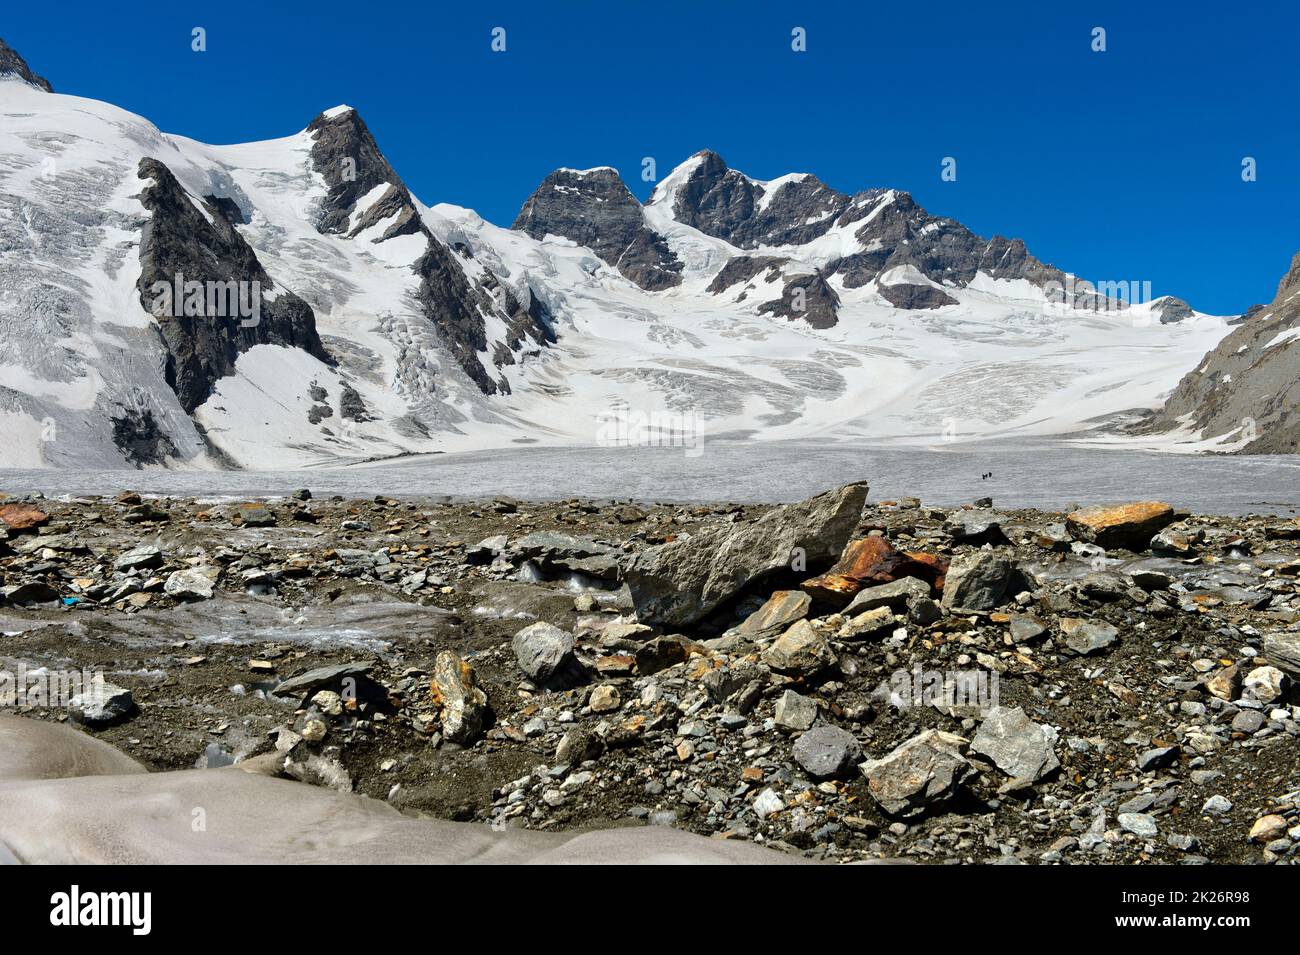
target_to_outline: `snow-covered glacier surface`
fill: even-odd
[[[1073,447],[1059,442],[1023,441],[935,447],[839,445],[781,442],[705,444],[698,453],[678,448],[520,448],[421,456],[363,466],[285,471],[11,471],[0,474],[0,488],[9,492],[40,491],[49,495],[104,494],[128,488],[147,493],[219,498],[286,495],[304,486],[315,494],[484,497],[507,495],[525,499],[589,498],[682,501],[782,502],[796,500],[848,481],[868,480],[873,501],[916,495],[929,503],[952,506],[990,495],[998,506],[1061,508],[1067,505],[1154,498],[1203,514],[1294,513],[1300,510],[1300,461],[1293,456],[1193,456]]]

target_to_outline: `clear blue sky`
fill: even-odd
[[[343,102],[358,107],[397,170],[422,200],[467,205],[507,226],[534,187],[555,166],[616,165],[643,199],[651,187],[638,178],[642,156],[655,156],[661,176],[700,147],[715,148],[732,166],[758,178],[809,171],[846,193],[877,185],[906,189],[932,213],[954,216],[978,233],[1021,236],[1037,256],[1088,279],[1151,280],[1156,294],[1179,294],[1201,310],[1231,314],[1270,298],[1300,241],[1300,158],[1294,45],[1300,26],[1296,4],[1043,2],[965,3],[576,2],[476,3],[238,2],[130,5],[76,2],[8,4],[1,34],[58,90],[107,100],[144,115],[166,130],[217,143],[276,137],[298,131],[323,109]],[[208,52],[190,52],[190,29],[206,27]],[[791,52],[790,30],[806,27],[808,52]],[[1107,52],[1090,51],[1092,27],[1107,28]],[[1242,157],[1257,158],[1258,182],[1241,181]],[[957,181],[940,181],[940,161],[957,158]],[[506,28],[507,52],[491,52],[491,29]]]

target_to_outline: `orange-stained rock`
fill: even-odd
[[[848,543],[839,561],[827,573],[803,582],[800,586],[804,592],[815,598],[836,604],[846,604],[865,586],[887,583],[906,577],[914,577],[929,583],[936,592],[941,591],[948,564],[944,558],[926,553],[899,551],[885,538],[878,535],[853,540]]]
[[[1102,505],[1085,508],[1067,516],[1067,527],[1076,538],[1105,547],[1124,547],[1135,550],[1146,550],[1152,536],[1175,520],[1175,512],[1170,505],[1154,500],[1109,506]]]
[[[0,519],[11,529],[17,531],[33,530],[48,523],[49,516],[32,505],[20,503],[0,505]]]
[[[810,608],[811,600],[807,594],[799,591],[782,590],[774,592],[761,608],[748,616],[735,630],[748,635],[760,635],[784,630],[795,622],[806,617]]]

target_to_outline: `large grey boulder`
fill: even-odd
[[[808,567],[835,562],[858,524],[868,491],[867,483],[859,482],[829,491],[799,503],[777,507],[750,523],[713,528],[659,547],[648,549],[635,557],[623,574],[640,622],[677,627],[693,624],[764,576],[791,567],[793,560],[802,559]]]

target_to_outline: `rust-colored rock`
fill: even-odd
[[[48,515],[32,505],[21,503],[0,505],[0,518],[11,530],[18,531],[34,530],[48,523],[50,519]]]
[[[838,562],[826,573],[801,583],[800,588],[813,598],[844,606],[864,587],[912,577],[925,581],[937,592],[942,590],[948,562],[941,557],[921,552],[900,551],[881,535],[850,540]]]
[[[810,608],[811,600],[807,594],[799,591],[782,590],[774,592],[761,608],[748,616],[735,630],[748,636],[769,634],[785,630],[792,624],[807,616]]]
[[[1105,547],[1123,547],[1134,550],[1146,550],[1153,536],[1176,519],[1175,512],[1170,505],[1156,501],[1144,501],[1111,506],[1103,505],[1084,508],[1067,516],[1067,527],[1076,538]]]

